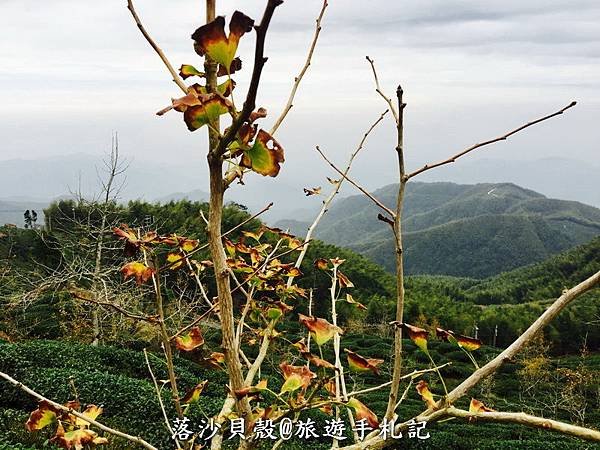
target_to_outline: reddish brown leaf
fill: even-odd
[[[367,310],[367,307],[361,303],[356,301],[351,294],[347,293],[346,296],[346,302],[353,305],[362,310]]]
[[[181,400],[185,404],[189,404],[198,402],[203,391],[208,381],[209,380],[205,380],[198,384],[187,392]]]
[[[242,69],[242,62],[240,58],[239,57],[235,57],[232,61],[230,65],[228,71],[223,65],[219,64],[217,72],[217,76],[219,77],[233,74],[238,71]]]
[[[204,341],[201,331],[199,327],[194,327],[186,334],[175,338],[176,347],[180,350],[188,352],[193,350],[203,345]]]
[[[357,398],[353,398],[348,401],[347,405],[355,410],[356,419],[361,420],[366,419],[367,423],[374,429],[377,429],[379,426],[379,422],[377,417],[374,413],[361,402]]]
[[[330,340],[336,332],[342,334],[342,330],[338,327],[331,324],[325,319],[306,316],[302,314],[299,314],[299,320],[311,333],[317,345],[321,346]]]
[[[279,366],[283,373],[283,376],[285,381],[281,389],[281,393],[292,392],[301,388],[304,390],[310,386],[312,380],[318,376],[306,366],[293,366],[283,361]]]
[[[297,348],[300,352],[301,353],[309,352],[308,346],[307,345],[306,340],[304,337],[297,342],[293,344],[292,345]]]
[[[484,403],[472,397],[469,408],[469,412],[476,413],[491,412],[495,411],[494,410],[485,406]]]
[[[335,380],[332,378],[326,383],[325,383],[324,387],[330,395],[332,397],[336,397],[337,393]]]
[[[224,17],[220,16],[211,22],[199,28],[192,34],[192,38],[195,42],[194,48],[200,56],[208,55],[211,59],[215,61],[230,72],[232,63],[235,57],[239,41],[242,35],[252,30],[253,20],[239,11],[235,11],[230,21],[229,27],[230,31],[229,36],[226,36],[224,31],[225,23]]]
[[[428,383],[424,380],[420,380],[415,387],[417,391],[429,408],[436,408],[436,403],[431,392],[428,387]]]
[[[234,392],[235,396],[239,399],[243,398],[247,396],[254,396],[265,390],[267,387],[267,380],[263,379],[255,386],[250,386],[239,389]]]
[[[327,260],[323,258],[319,258],[314,261],[314,265],[317,269],[322,270],[327,270],[329,269]]]
[[[337,272],[337,276],[340,283],[341,287],[348,288],[352,288],[355,286],[354,285],[349,279],[346,275],[341,272]]]
[[[219,352],[212,352],[208,358],[203,358],[203,363],[213,369],[218,369],[216,370],[222,369],[221,363],[222,365],[225,361],[225,357],[223,353]]]
[[[121,269],[124,279],[134,276],[136,280],[136,283],[139,285],[149,280],[152,276],[155,273],[153,269],[140,262],[131,262],[124,265]]]
[[[370,371],[377,375],[380,375],[378,366],[382,364],[385,361],[381,359],[366,358],[348,349],[343,349],[347,354],[348,363],[351,370],[359,372],[365,372]]]
[[[316,356],[309,352],[301,352],[302,356],[312,363],[313,364],[318,367],[322,367],[327,369],[336,370],[336,367],[331,363],[321,358]]]
[[[129,228],[126,224],[122,224],[120,228],[114,226],[113,231],[119,238],[125,242],[125,254],[128,256],[132,256],[136,254],[142,246],[147,246],[158,242],[158,238],[155,232],[149,232],[140,238],[138,238],[137,233],[133,230]]]
[[[265,118],[267,115],[267,111],[264,107],[259,107],[257,110],[252,112],[249,117],[248,122],[252,123],[260,118]]]

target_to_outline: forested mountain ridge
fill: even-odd
[[[407,302],[404,316],[408,322],[419,322],[423,325],[438,323],[468,335],[476,324],[485,343],[491,343],[495,326],[501,324],[501,333],[498,337],[498,345],[506,345],[545,308],[549,299],[556,298],[564,289],[575,285],[600,268],[600,236],[590,242],[539,263],[485,279],[422,275],[408,277],[406,281]],[[393,276],[368,259],[350,250],[314,240],[301,267],[303,274],[298,280],[301,287],[314,289],[313,314],[324,316],[328,315],[329,278],[312,265],[316,258],[345,258],[344,273],[354,282],[353,297],[367,307],[366,312],[342,305],[340,320],[345,323],[387,324],[395,315],[395,281]],[[73,217],[89,220],[85,208],[78,209],[72,201],[63,200],[46,210],[47,216],[53,223],[52,231],[26,230],[0,226],[0,277],[4,269],[8,271],[0,286],[0,303],[11,303],[10,299],[31,287],[21,286],[22,280],[44,278],[39,272],[44,266],[51,271],[62,265],[62,256],[56,249],[63,238],[61,229],[70,224],[59,219],[61,210]],[[133,226],[142,225],[146,217],[152,217],[154,227],[165,233],[172,232],[205,241],[206,235],[199,211],[206,212],[207,204],[179,200],[165,205],[131,201],[127,206],[116,206],[117,223],[126,222]],[[42,295],[22,312],[14,309],[15,317],[7,312],[6,319],[13,318],[29,325],[29,337],[54,339],[63,336],[62,323],[74,319],[63,317],[65,297],[54,291]],[[580,301],[559,319],[550,334],[558,336],[557,329],[568,330],[574,340],[570,342],[555,341],[560,351],[577,351],[585,334],[590,335],[589,346],[600,347],[598,325],[588,324],[600,316],[600,296],[596,293]],[[229,229],[249,218],[249,214],[235,205],[225,207],[223,229]],[[106,264],[120,267],[122,260],[107,256]],[[83,241],[75,236],[78,250],[84,258]],[[246,224],[251,229],[258,229],[261,221],[255,220]],[[11,330],[0,321],[0,330],[11,335]],[[299,311],[305,311],[306,305],[301,303]],[[234,234],[231,239],[236,240],[240,235]],[[213,283],[208,275],[207,283]],[[44,322],[37,321],[43,315]]]
[[[545,259],[552,255],[586,242],[600,234],[600,209],[577,202],[552,199],[510,183],[463,185],[451,183],[426,183],[416,182],[407,185],[404,221],[406,270],[408,274],[439,274],[482,278]],[[368,257],[389,270],[393,270],[394,259],[391,233],[388,226],[376,219],[378,211],[370,200],[360,194],[336,201],[320,223],[316,233],[319,239],[352,249]],[[393,207],[398,185],[388,185],[374,192],[375,196],[388,206]],[[278,227],[289,227],[294,233],[301,233],[308,224],[301,221],[278,221]]]

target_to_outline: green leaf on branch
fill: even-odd
[[[252,30],[255,20],[236,10],[233,14],[229,24],[229,37],[225,33],[225,18],[221,15],[211,22],[199,28],[192,34],[192,38],[195,42],[194,47],[196,52],[201,56],[207,56],[217,63],[230,74],[232,73],[232,66],[237,50],[240,38],[246,33]]]
[[[278,175],[280,168],[280,163],[284,163],[284,151],[280,144],[268,133],[261,129],[258,133],[253,145],[249,149],[244,150],[241,162],[241,166],[249,168],[255,172],[265,176],[269,176],[274,177]]]
[[[53,424],[57,419],[57,412],[59,412],[56,408],[46,401],[40,401],[36,410],[31,413],[29,418],[25,425],[26,429],[31,432],[32,431],[36,431],[44,428],[49,425]]]
[[[204,339],[202,335],[199,327],[194,327],[190,332],[184,335],[179,336],[175,339],[176,347],[180,350],[188,352],[193,350],[203,345],[204,343]]]
[[[180,75],[184,80],[192,76],[197,76],[201,77],[205,76],[204,72],[202,72],[197,69],[194,66],[185,64],[180,67],[179,73]]]
[[[184,112],[184,120],[189,130],[194,131],[214,121],[222,115],[230,112],[231,104],[228,100],[216,95],[208,95],[206,100],[199,98],[200,104],[187,107]]]
[[[338,327],[328,322],[326,319],[306,316],[302,314],[299,314],[299,322],[309,330],[317,345],[321,346],[330,340],[336,332],[342,334],[342,330]]]
[[[381,359],[366,358],[350,350],[344,349],[347,354],[347,358],[350,369],[357,372],[367,372],[369,371],[379,376],[379,370],[378,366],[385,361]]]

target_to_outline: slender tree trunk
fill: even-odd
[[[405,104],[402,99],[403,93],[402,89],[399,85],[397,90],[398,108],[397,135],[397,144],[396,149],[398,160],[400,181],[393,226],[395,248],[396,266],[396,285],[397,289],[396,310],[396,314],[395,319],[397,324],[394,331],[394,362],[392,382],[388,404],[385,417],[389,420],[393,418],[398,400],[399,387],[402,368],[402,329],[398,324],[403,322],[404,299],[405,295],[402,232],[402,213],[406,184],[407,182],[404,159],[403,138],[403,112]]]
[[[104,239],[104,233],[106,225],[106,209],[103,213],[101,225],[97,242],[94,271],[91,292],[97,297],[99,297],[98,292],[98,282],[100,274]],[[101,335],[99,311],[99,306],[94,304],[92,311],[92,319],[93,337],[91,345],[96,347],[99,343]]]
[[[239,355],[238,344],[235,338],[234,309],[225,251],[222,243],[221,230],[224,191],[225,187],[223,179],[223,162],[222,157],[218,152],[220,123],[218,119],[209,123],[209,151],[207,157],[209,169],[210,185],[209,214],[207,230],[210,251],[213,263],[217,289],[219,314],[222,336],[222,347],[229,376],[230,387],[233,391],[241,389],[244,385],[242,366]],[[217,81],[217,68],[215,62],[206,56],[205,65],[206,81],[209,92],[215,92]],[[206,0],[206,19],[207,23],[215,19],[216,0]],[[243,417],[247,416],[251,410],[247,398],[237,401],[238,413]],[[246,441],[241,441],[239,448],[246,448]],[[218,444],[222,437],[213,441],[213,446]]]

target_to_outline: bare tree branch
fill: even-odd
[[[562,114],[567,110],[578,104],[574,101],[570,103],[570,104],[558,111],[527,123],[501,136],[479,143],[473,145],[450,157],[450,158],[434,163],[427,164],[421,168],[413,172],[406,175],[407,180],[421,173],[437,167],[455,162],[459,158],[471,152],[476,149],[501,141],[506,140],[511,136],[527,128]]]
[[[218,301],[214,303],[213,302],[213,306],[202,314],[189,324],[183,328],[177,331],[169,340],[171,341],[187,331],[192,328],[204,319],[211,313],[215,311],[215,309],[218,309]]]
[[[386,102],[393,115],[396,124],[400,123],[399,122],[399,117],[398,112],[395,107],[391,99],[385,95],[380,86],[377,74],[375,67],[374,62],[369,56],[365,56],[370,65],[373,73],[374,79],[376,86],[376,91]]]
[[[375,203],[379,207],[392,217],[394,217],[395,214],[391,209],[387,207],[380,201],[364,188],[350,178],[334,164],[330,161],[320,148],[319,146],[316,146],[316,149],[326,162],[339,174],[351,184],[354,186]]]
[[[375,127],[382,121],[388,110],[385,110],[375,122],[370,127],[363,136],[356,150],[351,155],[343,173],[344,176],[338,181],[334,183],[334,188],[328,196],[323,202],[321,209],[310,226],[304,239],[305,242],[310,241],[314,232],[320,221],[327,211],[335,196],[339,193],[342,183],[349,172],[353,163],[354,159],[363,147],[368,137]],[[299,268],[301,265],[308,249],[308,244],[302,250],[295,263],[295,267]],[[293,284],[294,277],[290,276],[287,282],[287,286],[289,287]]]
[[[173,437],[174,436],[174,432],[170,424],[169,418],[166,412],[159,387],[155,376],[149,361],[147,350],[144,347],[143,351],[146,363],[154,385],[156,394],[167,429]],[[178,440],[174,440],[178,449],[181,448]]]
[[[497,371],[504,362],[509,360],[513,357],[545,327],[567,306],[579,296],[600,285],[600,271],[599,271],[569,290],[565,290],[561,296],[518,338],[506,349],[491,361],[476,371],[437,403],[437,409],[429,408],[417,416],[414,420],[432,422],[448,415],[447,411],[454,403],[485,378]],[[343,450],[352,450],[367,449],[372,450],[384,448],[394,444],[393,440],[385,441],[374,433],[358,444],[344,447]],[[396,431],[403,431],[406,422],[396,426]],[[562,432],[563,428],[555,427],[551,429]]]
[[[321,22],[328,4],[327,0],[324,0],[322,7],[316,21],[315,31],[309,50],[305,63],[298,75],[295,77],[293,86],[288,99],[287,103],[282,112],[275,122],[269,133],[273,136],[293,106],[293,102],[298,88],[311,63],[311,61],[319,36],[321,29]]]
[[[408,379],[412,379],[420,375],[427,373],[436,371],[452,364],[450,361],[441,365],[426,369],[419,370],[415,370],[412,372],[404,375],[400,377],[401,380]],[[360,395],[379,390],[386,387],[390,386],[392,382],[390,381],[373,387],[351,392],[347,394],[349,398]]]
[[[565,290],[561,296],[519,337],[507,348],[494,359],[476,371],[453,390],[449,394],[446,400],[450,405],[463,396],[472,388],[482,380],[496,371],[504,362],[509,360],[514,356],[539,332],[546,326],[568,305],[576,298],[600,284],[600,270],[598,272],[569,290]]]
[[[142,23],[140,19],[135,10],[132,0],[127,0],[127,7],[131,14],[137,26],[144,37],[161,59],[164,64],[167,68],[171,75],[173,80],[182,91],[187,95],[187,87],[179,75],[175,70],[162,50],[158,46],[148,33]]]
[[[70,289],[70,293],[74,298],[95,304],[101,306],[107,307],[113,309],[123,315],[129,318],[136,320],[144,321],[153,324],[157,324],[159,320],[158,316],[154,315],[143,315],[130,312],[125,309],[118,304],[106,301],[101,301],[93,298],[86,294],[89,292],[78,289]],[[92,291],[91,295],[95,295]]]
[[[583,439],[593,441],[600,441],[600,431],[595,430],[566,423],[546,418],[539,417],[520,412],[516,413],[512,412],[492,412],[474,413],[452,407],[447,407],[446,412],[449,416],[469,419],[469,421],[478,421],[510,423],[514,423],[547,430],[551,430]]]
[[[0,372],[0,377],[26,393],[41,401],[45,401],[57,409],[73,415],[95,426],[101,430],[113,435],[120,437],[140,445],[149,450],[158,450],[158,449],[138,436],[133,436],[111,428],[71,408],[66,407],[47,398],[36,392],[10,376],[4,372]]]

